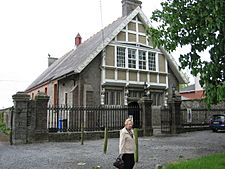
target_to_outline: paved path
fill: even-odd
[[[0,131],[0,142],[8,142],[9,141],[9,137],[5,135],[5,134]]]
[[[50,143],[26,145],[15,146],[11,146],[5,143],[0,143],[0,169],[93,169],[93,167],[101,166],[102,169],[113,169],[112,163],[117,155],[118,151],[118,139],[109,139],[109,147],[107,155],[103,155],[103,140],[93,141],[86,141],[84,146],[81,146],[80,143]],[[206,155],[212,153],[225,151],[225,133],[213,133],[210,131],[205,131],[201,132],[197,132],[181,134],[177,136],[169,137],[147,137],[139,139],[140,147],[140,160],[138,164],[136,164],[135,169],[151,169],[158,163],[164,164],[178,160],[196,158],[194,157]]]

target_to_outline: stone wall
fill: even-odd
[[[80,132],[76,132],[70,133],[71,132],[68,132],[64,133],[49,133],[49,141],[52,142],[69,142],[80,141],[81,135],[81,133]],[[104,137],[104,132],[102,131],[96,131],[94,132],[85,132],[84,135],[84,140],[94,140],[103,139]],[[108,134],[108,138],[119,138],[119,131],[109,131]],[[143,130],[140,129],[138,133],[139,137],[142,137],[143,135]]]
[[[181,108],[207,108],[207,104],[203,101],[205,100],[183,100],[181,106]],[[216,105],[211,105],[211,108],[214,109],[224,109],[225,107],[225,102],[221,102],[223,103],[220,103]]]
[[[161,125],[161,107],[159,106],[152,106],[152,118],[153,122],[151,123],[153,123],[153,127],[156,128],[160,127]]]
[[[100,96],[101,76],[101,72],[100,68],[101,62],[101,54],[99,54],[79,75],[74,75],[66,77],[58,81],[59,97],[58,96],[59,105],[65,105],[65,93],[67,93],[67,104],[71,106],[74,105],[85,105],[83,106],[90,105],[100,105]],[[73,91],[73,90],[77,90],[78,94],[74,98]],[[77,86],[77,89],[74,89],[75,86]]]

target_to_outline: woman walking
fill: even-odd
[[[135,163],[134,158],[135,144],[134,137],[134,133],[132,128],[133,124],[133,121],[131,119],[127,119],[125,122],[125,126],[120,132],[119,150],[119,152],[122,156],[123,162],[124,160],[124,169],[133,169]]]

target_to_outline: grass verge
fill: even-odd
[[[165,169],[225,169],[225,153],[221,153],[219,154],[215,154],[207,156],[192,160],[183,161],[170,164],[165,167]]]

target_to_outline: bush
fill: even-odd
[[[2,132],[8,135],[10,134],[10,129],[6,127],[6,124],[5,124],[0,121],[0,132]]]

